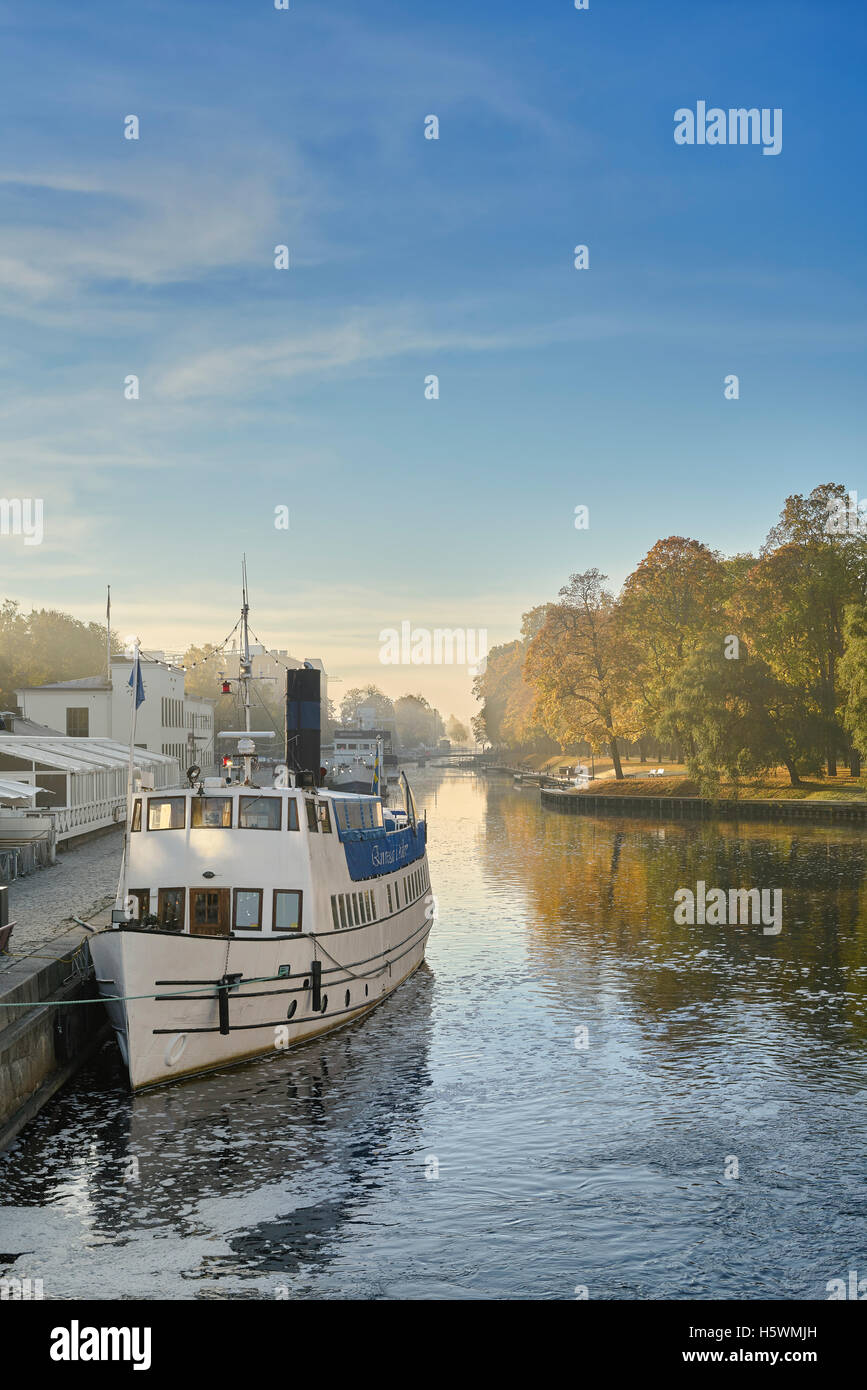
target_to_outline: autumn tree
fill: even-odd
[[[551,752],[562,746],[557,740],[548,737],[536,713],[537,692],[527,675],[525,664],[526,653],[532,636],[543,626],[549,604],[531,610],[522,620],[522,636],[518,640],[492,648],[488,653],[485,669],[474,679],[473,696],[482,703],[482,711],[471,721],[477,742],[486,742],[519,750]]]
[[[524,673],[537,689],[537,709],[543,726],[551,736],[570,743],[586,739],[595,747],[609,749],[617,779],[623,779],[618,739],[630,734],[619,693],[624,687],[625,674],[620,629],[613,596],[605,587],[606,577],[596,568],[571,576],[569,583],[560,590],[560,603],[550,605],[544,622],[528,645]]]

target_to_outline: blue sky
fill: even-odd
[[[116,625],[154,647],[221,638],[235,620],[239,553],[247,549],[256,630],[269,643],[323,658],[347,685],[373,678],[392,694],[422,687],[446,712],[473,712],[465,671],[380,666],[379,631],[401,625],[486,629],[491,643],[515,636],[522,610],[554,596],[570,572],[598,565],[618,585],[659,536],[691,534],[730,554],[759,546],[787,494],[833,478],[867,493],[864,465],[866,14],[859,3],[663,4],[593,0],[585,13],[566,3],[307,3],[276,12],[270,0],[80,3],[0,4],[0,311],[0,429],[5,495],[44,498],[45,543],[0,537],[4,595],[100,618],[111,581]],[[674,110],[696,104],[783,108],[783,149],[675,146]],[[575,244],[590,245],[590,270],[572,268]],[[290,246],[291,270],[273,269],[275,245]],[[142,399],[124,401],[123,379],[138,374]],[[740,400],[723,399],[725,374],[739,374]],[[141,118],[140,141],[122,139],[128,113]],[[575,505],[590,506],[590,530],[574,530]],[[426,115],[439,116],[440,140],[422,138]],[[440,400],[424,400],[424,378],[439,375]],[[290,506],[290,531],[273,528],[277,505]]]

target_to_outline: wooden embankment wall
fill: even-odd
[[[713,801],[701,798],[597,795],[581,792],[542,789],[541,796],[542,807],[577,814],[595,815],[648,816],[663,819],[722,819],[827,824],[842,823],[867,825],[867,802],[782,800],[725,800]]]

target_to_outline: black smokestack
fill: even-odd
[[[286,700],[286,730],[287,740],[286,759],[288,767],[296,772],[312,774],[313,785],[318,785],[320,771],[321,735],[320,672],[317,668],[306,667],[301,669],[287,670]]]

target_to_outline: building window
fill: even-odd
[[[85,707],[68,707],[66,711],[66,730],[67,736],[76,737],[89,737],[89,709]]]
[[[182,929],[184,924],[185,906],[185,888],[160,888],[158,892],[158,920],[160,926],[175,929]]]
[[[234,908],[233,927],[237,930],[262,930],[262,890],[236,888],[234,894]]]
[[[232,822],[232,799],[212,796],[195,796],[191,802],[191,828],[231,828]]]
[[[302,914],[302,895],[301,891],[279,890],[274,890],[273,908],[272,931],[300,931]]]
[[[148,831],[184,829],[186,821],[185,811],[186,801],[185,797],[175,797],[159,798],[153,797],[148,800]]]
[[[252,796],[240,796],[239,801],[239,815],[238,822],[239,828],[252,828],[262,830],[281,830],[281,801],[279,797]]]

